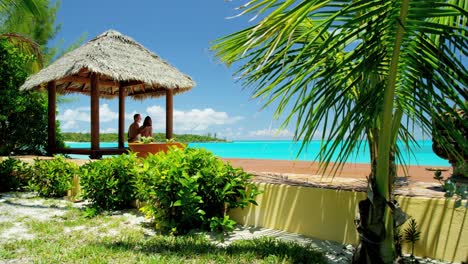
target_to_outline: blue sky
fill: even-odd
[[[251,99],[251,90],[243,87],[233,78],[234,68],[228,68],[217,60],[209,50],[210,42],[218,38],[251,25],[247,17],[227,19],[239,13],[234,9],[243,2],[237,1],[205,0],[201,1],[187,0],[176,0],[170,1],[152,0],[130,1],[91,0],[71,1],[62,1],[55,23],[61,24],[61,29],[51,44],[63,43],[62,48],[69,46],[87,32],[87,41],[107,30],[114,29],[132,38],[195,80],[197,84],[191,91],[174,97],[174,133],[213,134],[229,140],[256,139],[292,139],[292,127],[277,131],[282,121],[273,119],[274,106],[262,110],[262,101]],[[65,97],[67,101],[58,105],[62,131],[71,132],[90,132],[90,97],[74,94]],[[126,128],[132,123],[131,116],[136,112],[153,117],[153,132],[165,132],[165,98],[136,101],[129,98],[126,101]],[[117,132],[118,100],[106,100],[100,99],[100,125],[101,133],[110,132]]]

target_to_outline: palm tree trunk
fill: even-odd
[[[390,65],[387,83],[384,92],[384,104],[381,122],[381,127],[379,135],[379,148],[377,160],[376,191],[378,197],[382,197],[386,202],[378,204],[384,207],[379,208],[379,212],[383,212],[384,236],[384,240],[380,246],[380,254],[384,263],[392,263],[394,258],[393,231],[393,221],[389,206],[385,206],[390,200],[391,191],[389,187],[391,183],[389,165],[391,161],[390,156],[394,142],[392,139],[392,135],[394,120],[394,101],[398,65],[402,40],[403,40],[404,30],[403,26],[405,23],[409,8],[409,4],[410,0],[403,0],[400,12],[400,20],[397,29],[395,41],[393,49],[392,59]]]
[[[359,202],[359,216],[357,229],[360,236],[360,243],[353,257],[353,263],[392,263],[395,258],[395,250],[393,230],[395,226],[395,222],[393,219],[393,213],[388,205],[393,205],[393,184],[396,178],[396,168],[394,155],[397,132],[401,121],[402,113],[394,104],[395,88],[400,50],[404,32],[402,25],[406,19],[409,7],[409,0],[404,0],[400,12],[400,24],[397,29],[392,58],[389,70],[389,75],[386,86],[384,90],[383,111],[380,117],[381,125],[378,129],[368,130],[367,133],[370,149],[371,161],[371,173],[368,180],[368,192],[367,199]]]
[[[359,210],[357,222],[358,224],[357,228],[360,238],[360,242],[353,257],[353,263],[384,263],[380,253],[380,246],[384,240],[385,236],[385,229],[384,220],[386,204],[385,198],[374,191],[376,188],[376,177],[378,154],[378,141],[379,129],[373,128],[366,131],[370,153],[371,165],[371,171],[368,180],[368,194],[367,198],[359,203]]]

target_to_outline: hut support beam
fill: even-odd
[[[99,142],[99,97],[98,80],[99,76],[95,73],[91,73],[91,148],[92,152],[90,156],[91,159],[98,159],[103,156],[99,153],[99,147],[100,149]]]
[[[50,81],[48,84],[48,142],[47,151],[48,155],[51,155],[55,153],[56,147],[56,85],[55,81]]]
[[[173,138],[173,90],[171,89],[166,89],[166,139],[170,140],[171,139]]]
[[[125,88],[121,85],[123,84],[119,84],[119,112],[118,131],[118,147],[120,148],[124,148],[124,136],[125,124],[124,120],[125,114]]]

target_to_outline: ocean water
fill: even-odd
[[[223,158],[244,158],[261,159],[284,160],[318,161],[318,152],[321,146],[321,141],[311,141],[298,156],[298,152],[301,146],[302,142],[285,141],[234,141],[230,142],[197,142],[191,143],[187,146],[197,148],[204,148]],[[411,152],[402,144],[398,144],[403,153],[402,157],[405,163],[409,165],[436,166],[450,166],[447,160],[439,158],[432,150],[432,140],[416,141],[420,146],[411,146]],[[369,151],[365,143],[362,148],[354,153],[346,162],[355,163],[370,163],[369,155]],[[90,148],[90,142],[66,142],[66,145],[73,148]],[[101,142],[100,147],[117,147],[117,142]],[[84,155],[71,155],[72,157],[85,159],[89,157]],[[334,155],[335,160],[338,155]]]

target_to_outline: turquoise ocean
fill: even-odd
[[[318,161],[318,152],[321,146],[321,141],[313,141],[309,142],[302,152],[298,155],[302,142],[284,141],[234,141],[230,142],[215,142],[191,143],[187,146],[197,148],[204,148],[212,152],[219,157],[228,158],[270,159],[273,160],[289,160]],[[418,145],[411,146],[409,151],[403,144],[399,144],[405,164],[411,165],[432,166],[450,166],[447,160],[439,158],[432,150],[432,140],[422,140],[417,141]],[[362,148],[354,153],[347,161],[350,163],[370,163],[369,155],[369,151],[366,144],[362,144]],[[66,145],[72,148],[90,148],[90,142],[66,142]],[[101,142],[100,147],[117,147],[117,142]],[[70,155],[74,158],[88,159],[87,155]]]

